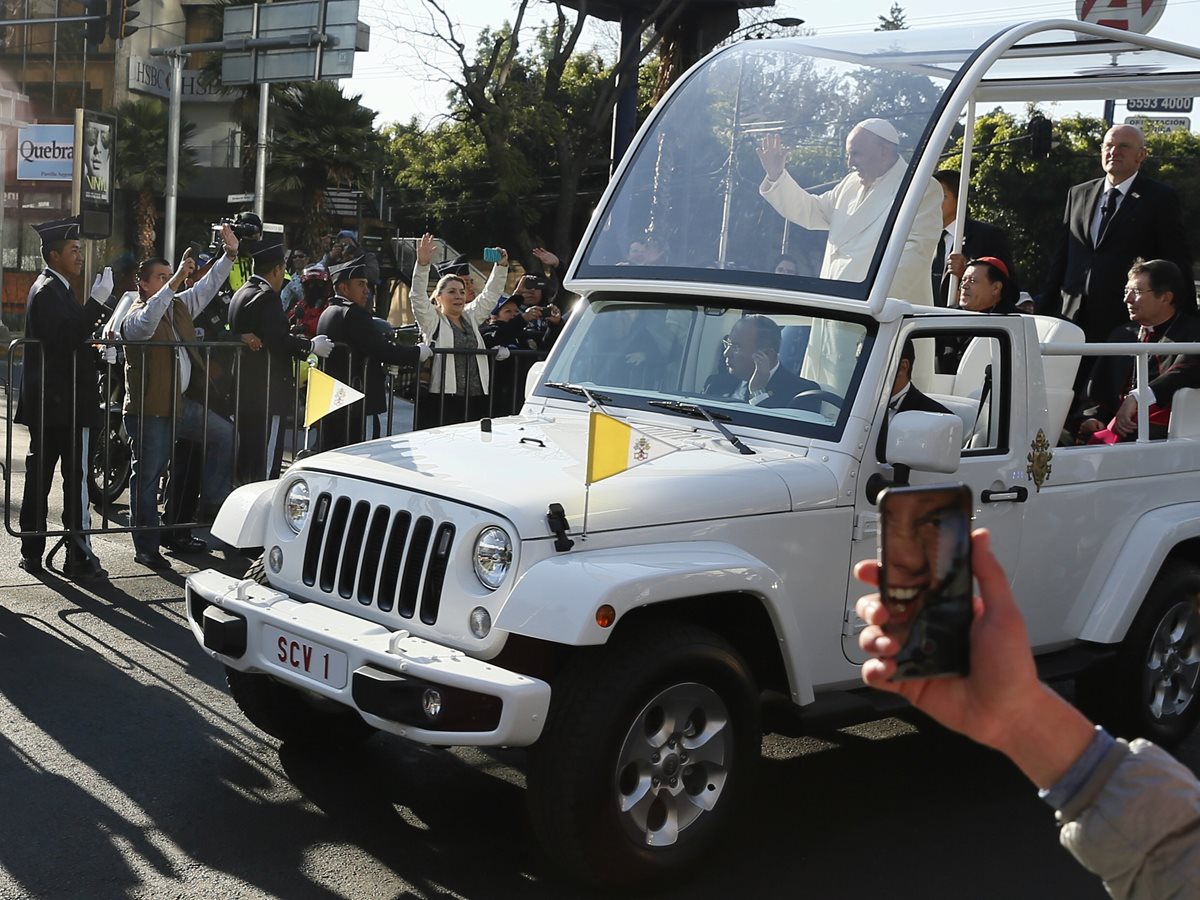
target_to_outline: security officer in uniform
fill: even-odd
[[[284,418],[293,407],[295,391],[292,359],[304,359],[310,353],[326,358],[333,349],[333,341],[320,335],[311,340],[291,333],[278,294],[284,282],[284,251],[281,233],[266,233],[252,253],[254,274],[232,297],[229,309],[229,327],[234,334],[254,334],[263,343],[260,351],[242,351],[238,379],[236,476],[239,483],[272,479],[279,477],[282,462]]]
[[[317,333],[337,343],[324,371],[332,377],[364,393],[364,399],[327,415],[321,422],[319,448],[324,451],[380,436],[379,414],[386,410],[388,400],[385,389],[385,364],[416,366],[433,353],[427,346],[402,347],[388,341],[369,310],[372,297],[368,268],[363,256],[331,268],[336,293],[318,320]]]
[[[21,532],[46,531],[48,498],[55,469],[60,463],[63,474],[63,524],[68,533],[63,574],[73,581],[107,575],[93,552],[88,534],[78,532],[90,528],[86,473],[89,460],[89,436],[103,424],[98,391],[98,353],[91,343],[94,331],[107,312],[104,304],[113,286],[111,270],[96,278],[87,302],[81,306],[69,282],[81,274],[83,261],[78,217],[33,225],[41,239],[41,252],[47,266],[31,287],[26,308],[26,337],[37,342],[26,344],[20,397],[14,421],[29,427],[30,439],[20,523]],[[46,542],[45,536],[23,536],[20,567],[31,574],[41,574]]]

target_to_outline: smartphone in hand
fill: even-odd
[[[484,262],[497,263],[501,260],[501,253],[499,248],[490,247],[484,248],[483,255]]]
[[[884,630],[902,643],[893,681],[969,674],[969,633],[972,620],[973,580],[970,555],[971,491],[964,484],[890,488],[880,495],[881,527],[881,556],[880,591],[890,617]]]

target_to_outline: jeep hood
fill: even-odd
[[[474,423],[398,435],[305,458],[288,470],[292,474],[307,469],[412,489],[493,511],[513,522],[523,540],[551,535],[545,518],[550,503],[561,503],[574,533],[583,526],[588,428],[587,416],[570,414],[558,417],[514,417],[493,421],[490,434]],[[750,440],[756,455],[741,455],[723,439],[694,431],[689,424],[667,427],[636,422],[637,429],[680,449],[591,485],[587,530],[599,531],[785,512],[797,508],[833,504],[837,495],[836,481],[826,467],[804,458],[805,449],[764,446]]]

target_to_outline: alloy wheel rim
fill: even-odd
[[[1156,721],[1165,721],[1182,715],[1194,704],[1200,677],[1200,611],[1194,598],[1175,603],[1162,617],[1151,641],[1143,680],[1145,704],[1150,716]]]
[[[615,772],[615,801],[623,828],[632,839],[649,848],[675,845],[683,832],[716,807],[724,788],[733,751],[732,727],[725,701],[712,689],[696,682],[670,686],[652,699],[633,720],[621,744]]]

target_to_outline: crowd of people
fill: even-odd
[[[96,277],[85,304],[77,302],[71,283],[83,274],[79,219],[70,218],[37,225],[46,268],[29,293],[22,385],[15,419],[31,432],[21,515],[21,568],[38,576],[45,568],[48,499],[55,468],[61,466],[66,554],[63,575],[80,580],[106,576],[90,544],[88,471],[105,416],[97,387],[106,364],[116,374],[130,459],[130,517],[136,562],[153,570],[170,568],[162,552],[204,552],[207,544],[179,523],[210,521],[235,484],[279,477],[289,425],[299,413],[298,382],[315,363],[334,379],[364,394],[362,400],[324,416],[308,449],[331,450],[383,434],[380,417],[389,407],[387,367],[399,365],[415,373],[441,348],[440,366],[428,365],[417,398],[417,428],[479,417],[516,406],[518,378],[536,355],[549,349],[562,327],[562,312],[551,302],[557,289],[559,259],[539,248],[536,259],[556,273],[552,279],[531,271],[506,296],[507,255],[502,252],[485,289],[478,298],[465,256],[442,265],[432,297],[426,291],[435,240],[427,234],[419,243],[413,309],[424,336],[414,347],[394,341],[390,325],[374,316],[380,265],[349,230],[337,233],[319,259],[297,247],[285,253],[281,233],[262,232],[241,241],[227,223],[208,253],[185,252],[178,263],[154,256],[132,265],[117,285],[110,267]]]

